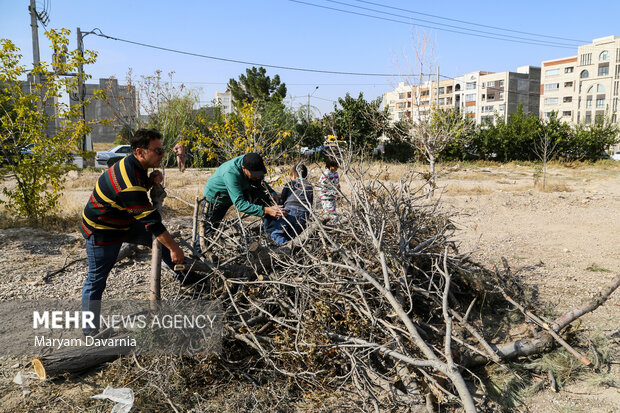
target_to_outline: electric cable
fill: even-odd
[[[471,36],[491,39],[510,42],[514,43],[527,44],[539,46],[559,48],[569,49],[573,49],[576,47],[567,45],[566,46],[547,44],[534,41],[529,41],[515,40],[497,37],[471,33],[455,30],[432,26],[417,24],[415,26],[445,31],[454,33],[467,35]],[[294,3],[303,4],[314,7],[320,8],[356,15],[382,20],[389,21],[410,26],[414,25],[413,23],[384,17],[376,16],[373,15],[326,6],[314,4],[299,0],[287,0]]]
[[[309,69],[296,67],[276,65],[252,62],[206,55],[202,54],[174,49],[120,38],[107,35],[102,33],[100,29],[95,29],[91,32],[97,36],[108,39],[160,50],[202,58],[240,64],[289,70],[316,73],[320,73],[342,75],[381,77],[414,76],[434,76],[431,74],[412,74],[400,75],[380,73],[345,72],[341,71],[335,71],[316,69]],[[98,30],[99,33],[95,32],[94,30]]]
[[[544,37],[555,39],[562,40],[579,43],[587,43],[590,41],[579,40],[561,37],[547,35],[504,28],[496,26],[485,25],[483,24],[470,22],[462,20],[444,17],[427,13],[424,13],[411,10],[386,5],[374,2],[362,0],[353,0],[361,3],[365,3],[390,9],[402,11],[414,14],[417,14],[429,17],[466,24],[498,30],[501,30],[516,33],[524,34],[533,36]]]

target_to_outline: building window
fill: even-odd
[[[499,108],[498,108],[500,112],[504,111],[505,109],[505,104],[503,104],[499,105]]]
[[[545,87],[544,87],[546,91],[555,90],[559,89],[559,83],[553,83],[549,84],[545,84]]]
[[[438,90],[438,94],[444,94],[445,89],[444,87],[440,87]]]
[[[605,107],[605,99],[603,98],[597,98],[596,103],[596,108],[599,109],[604,109]]]
[[[597,92],[600,93],[604,93],[605,91],[605,89],[603,85],[598,84],[597,87]]]
[[[550,69],[545,71],[546,76],[555,76],[560,74],[560,69],[558,68],[554,69]]]
[[[489,81],[487,85],[488,85],[489,88],[491,88],[495,87],[495,81]]]
[[[400,99],[404,99],[405,97],[405,93],[399,93],[398,98]]]
[[[590,53],[585,53],[587,54],[582,54],[580,57],[580,65],[588,65],[592,63],[592,54]]]
[[[504,80],[500,80],[499,83],[499,87],[501,87],[499,88],[504,87]]]
[[[467,82],[466,85],[466,90],[472,90],[476,89],[476,82]]]
[[[572,96],[567,96],[563,97],[563,103],[568,103],[572,102]]]
[[[545,104],[548,105],[555,105],[559,103],[559,98],[555,97],[551,97],[553,98],[546,98],[545,100]]]
[[[570,82],[566,82],[564,83],[564,87],[573,87],[573,83],[571,80]]]
[[[475,99],[476,95],[474,94],[466,94],[465,97],[465,102],[469,102],[477,100]]]
[[[590,87],[587,92],[589,94],[594,92],[594,85],[590,86]]]
[[[590,124],[591,122],[591,115],[590,113],[586,113],[585,118],[585,122],[586,124]]]
[[[609,73],[609,66],[599,66],[598,71],[598,76],[607,76]]]
[[[562,116],[566,117],[570,117],[572,113],[571,111],[563,111],[562,114]]]
[[[606,51],[601,52],[599,56],[599,61],[605,61],[609,60],[610,54],[609,56],[609,51],[605,50]]]
[[[475,106],[469,106],[465,108],[465,113],[468,114],[475,113]]]
[[[565,67],[564,72],[565,73],[573,73],[574,69],[574,67]]]
[[[481,87],[483,90],[485,87],[485,82],[482,82]]]
[[[589,76],[589,74],[587,70],[583,70],[580,74],[580,78],[585,79],[583,78],[588,78]]]
[[[487,100],[490,101],[495,100],[495,96],[494,94],[490,94],[487,96]]]
[[[500,92],[499,95],[499,99],[502,100],[504,99],[504,92]]]
[[[441,105],[445,105],[445,98],[439,98],[438,100],[438,104]]]
[[[586,108],[588,109],[592,108],[592,99],[590,98],[589,97],[586,101]]]

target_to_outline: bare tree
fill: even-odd
[[[463,117],[457,108],[440,107],[431,97],[438,85],[431,80],[437,70],[433,45],[426,33],[413,31],[413,45],[415,53],[415,61],[412,67],[412,72],[418,71],[417,75],[400,75],[404,80],[403,84],[411,88],[411,92],[406,92],[411,101],[405,105],[411,109],[407,120],[411,123],[408,129],[408,140],[424,157],[429,166],[429,171],[425,175],[428,185],[427,192],[428,196],[432,196],[436,185],[436,165],[439,154],[451,143],[459,139],[466,137],[473,128],[473,123],[468,119]]]

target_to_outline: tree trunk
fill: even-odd
[[[77,373],[89,370],[104,363],[112,361],[120,356],[129,354],[134,348],[130,346],[116,346],[112,347],[106,346],[96,346],[92,346],[78,347],[56,352],[48,356],[34,358],[32,363],[36,374],[40,379],[44,379],[68,373]]]

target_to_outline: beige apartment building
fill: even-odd
[[[541,88],[540,97],[540,115],[542,119],[548,119],[552,112],[556,112],[562,120],[572,123],[582,122],[587,124],[593,122],[597,117],[605,116],[614,122],[619,122],[618,114],[620,73],[620,36],[608,36],[602,38],[594,39],[592,43],[578,47],[578,54],[575,56],[545,61],[542,64]]]
[[[433,105],[444,108],[457,108],[467,117],[472,119],[478,124],[485,122],[494,122],[497,114],[505,120],[511,113],[517,112],[519,104],[523,104],[523,110],[527,113],[538,114],[540,98],[540,67],[524,66],[517,69],[517,72],[504,72],[496,73],[484,71],[472,72],[458,77],[437,82],[433,81],[427,82],[421,86],[411,86],[401,82],[394,91],[388,92],[383,96],[383,105],[388,108],[391,120],[396,121],[403,119],[415,119],[426,114],[429,108]]]

